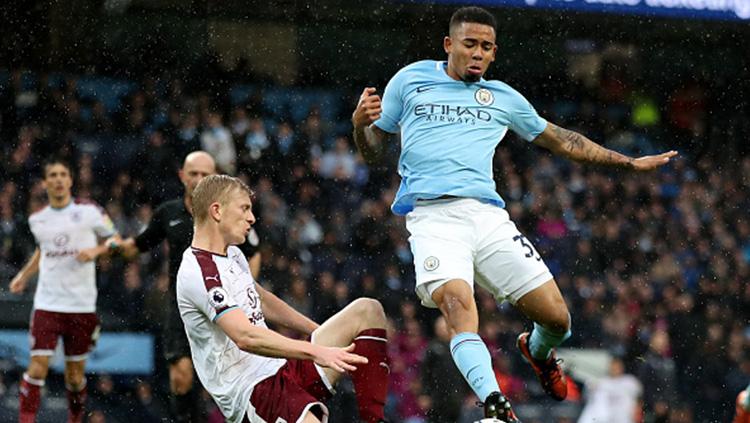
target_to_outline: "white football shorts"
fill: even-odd
[[[503,208],[473,199],[461,198],[420,200],[406,217],[406,226],[411,235],[409,240],[414,259],[416,278],[416,292],[424,306],[437,308],[431,296],[435,290],[452,279],[463,279],[473,287],[474,281],[487,290],[499,301],[506,300],[513,304],[525,295],[553,278],[547,266],[529,240],[520,233]]]

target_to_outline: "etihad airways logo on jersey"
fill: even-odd
[[[441,104],[419,104],[414,109],[415,116],[422,117],[427,122],[455,123],[460,124],[475,125],[479,122],[490,122],[492,118],[489,112],[481,108],[473,107],[452,106]]]

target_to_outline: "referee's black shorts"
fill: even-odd
[[[191,354],[188,340],[185,332],[184,325],[176,305],[168,309],[166,313],[164,329],[162,333],[163,349],[164,355],[168,363],[172,364],[184,357],[191,358]]]

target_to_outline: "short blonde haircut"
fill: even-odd
[[[197,185],[192,194],[192,212],[195,224],[198,225],[204,223],[208,218],[210,205],[218,201],[222,205],[226,205],[232,192],[236,190],[243,191],[252,197],[253,192],[244,182],[237,178],[226,175],[209,175],[202,179]]]

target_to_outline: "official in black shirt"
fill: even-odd
[[[173,417],[178,422],[198,422],[206,419],[199,405],[201,403],[193,387],[194,373],[189,345],[178,309],[175,290],[176,277],[182,258],[183,253],[191,244],[193,233],[193,222],[191,212],[191,197],[193,189],[204,177],[216,173],[215,161],[207,152],[196,151],[187,155],[178,176],[185,187],[184,197],[162,203],[156,210],[146,229],[138,237],[125,239],[118,246],[125,257],[133,257],[140,253],[152,250],[166,240],[169,248],[169,289],[167,295],[167,311],[163,331],[164,353],[169,365],[170,388],[171,392],[170,405]],[[258,251],[258,236],[252,229],[244,244],[238,246],[248,259],[253,277],[257,279],[260,266],[260,255]]]

